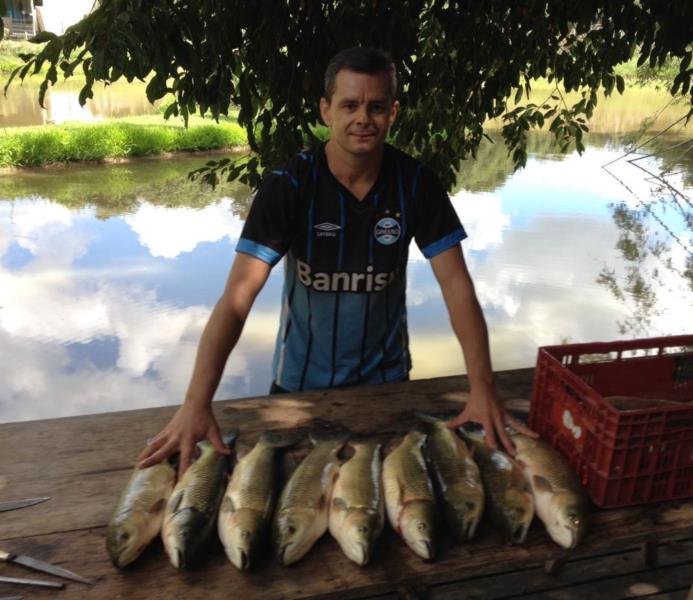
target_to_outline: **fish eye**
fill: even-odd
[[[467,503],[466,501],[466,508],[469,510],[473,510],[477,507],[476,506],[473,502],[468,501]]]
[[[517,515],[519,516],[523,516],[525,513],[525,512],[524,508],[520,507],[517,507],[516,510]]]
[[[130,536],[131,535],[127,532],[122,532],[120,536],[120,540],[122,541],[126,541],[129,540]]]
[[[242,530],[240,535],[242,539],[248,539],[252,536],[251,535],[250,531],[246,530]]]
[[[417,529],[420,531],[425,531],[427,530],[427,526],[426,523],[420,522],[417,525]]]
[[[295,527],[291,526],[288,526],[287,529],[287,533],[293,535],[296,531]]]

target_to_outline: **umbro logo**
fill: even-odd
[[[313,226],[316,231],[316,235],[320,237],[336,237],[337,233],[336,232],[341,229],[341,226],[328,222],[324,222]]]

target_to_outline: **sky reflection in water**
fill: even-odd
[[[232,194],[193,208],[150,202],[146,186],[120,196],[114,209],[65,193],[62,199],[51,194],[51,179],[72,175],[73,170],[53,173],[32,191],[31,175],[0,192],[0,406],[0,422],[56,417],[181,403],[187,385],[198,341],[212,306],[221,293],[247,209],[247,190],[233,189]],[[600,167],[623,152],[604,145],[558,161],[548,156],[531,157],[526,168],[485,191],[457,191],[452,200],[469,234],[464,249],[490,329],[493,362],[495,370],[533,366],[538,345],[624,338],[618,327],[639,309],[630,296],[621,301],[596,280],[604,267],[623,275],[627,266],[615,247],[622,233],[615,224],[608,204],[622,202],[635,209],[651,204],[651,185],[629,164],[620,161],[613,170],[629,184],[632,194]],[[450,328],[440,292],[427,262],[412,244],[410,255],[408,302],[414,379],[464,373],[462,354]],[[271,358],[277,325],[282,269],[276,268],[258,299],[225,372],[217,399],[265,394],[269,386]],[[693,331],[693,294],[679,274],[687,253],[674,242],[663,255],[649,259],[674,266],[670,269],[659,268],[663,289],[641,335],[662,335]],[[670,210],[661,217],[690,249],[690,232]],[[110,167],[85,168],[81,176],[101,177]],[[131,165],[136,180],[149,181]]]

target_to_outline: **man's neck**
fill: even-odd
[[[362,199],[378,177],[384,154],[384,146],[376,153],[363,156],[358,156],[344,152],[334,142],[328,141],[325,147],[325,153],[329,169],[336,178],[360,200]],[[360,193],[366,188],[365,193]]]

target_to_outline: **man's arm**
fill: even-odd
[[[270,265],[250,255],[237,253],[223,293],[213,310],[201,337],[191,379],[184,402],[163,430],[149,442],[138,458],[137,467],[143,468],[159,462],[180,450],[180,462],[179,471],[181,475],[189,467],[196,442],[208,438],[218,452],[229,453],[224,445],[211,406],[212,398],[221,378],[227,359],[240,336],[248,314],[257,295],[264,285],[271,269]]]
[[[474,286],[465,263],[461,246],[458,244],[432,258],[431,265],[442,292],[450,318],[452,327],[462,347],[470,386],[470,400],[460,415],[448,423],[449,428],[455,428],[468,421],[480,423],[484,428],[488,445],[497,448],[496,436],[500,437],[501,442],[508,452],[514,455],[514,446],[505,430],[505,423],[511,424],[518,431],[535,437],[536,434],[505,413],[503,405],[496,394],[490,357],[488,333],[484,317],[475,292]]]

